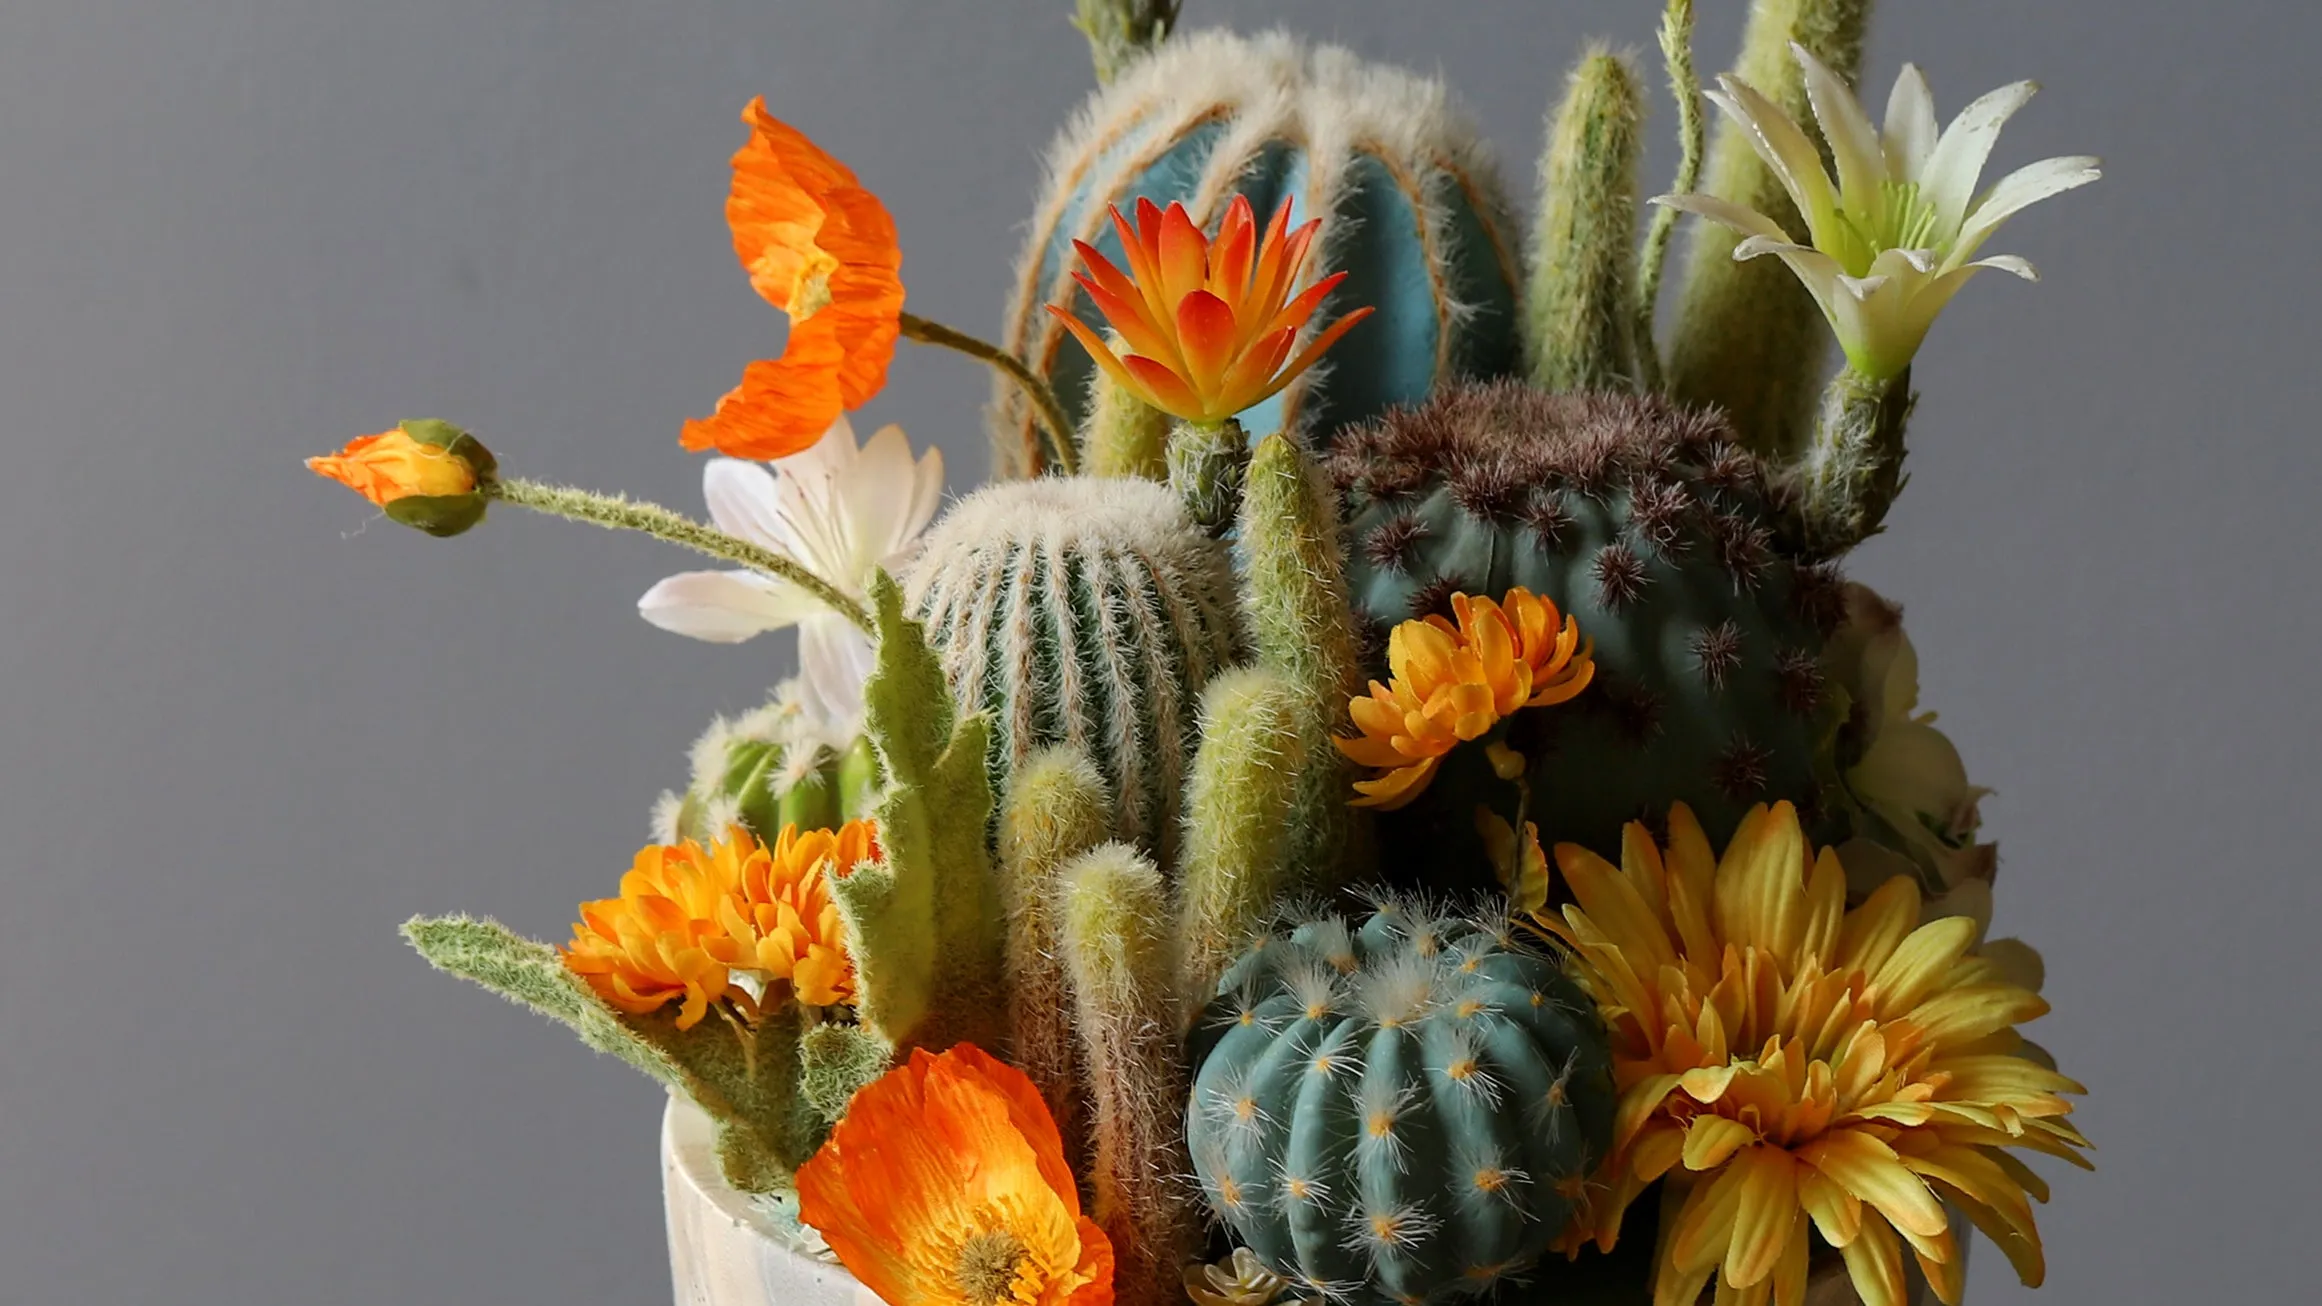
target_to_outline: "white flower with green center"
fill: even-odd
[[[1770,254],[1781,257],[1818,301],[1855,371],[1872,380],[1892,379],[1906,368],[1939,311],[1978,270],[1991,267],[2037,281],[2034,267],[2016,255],[1975,256],[1992,234],[2011,216],[2033,203],[2098,179],[2098,159],[2085,156],[2056,157],[2019,168],[1977,198],[1975,187],[2003,125],[2038,89],[2029,80],[1995,90],[1970,104],[1939,135],[1928,83],[1916,67],[1906,64],[1891,93],[1883,131],[1875,129],[1846,83],[1802,47],[1791,45],[1837,173],[1834,184],[1808,134],[1769,98],[1728,74],[1708,96],[1737,125],[1785,188],[1808,225],[1808,243],[1799,244],[1770,217],[1732,201],[1701,193],[1662,196],[1653,201],[1716,221],[1745,237],[1733,250],[1737,261]]]

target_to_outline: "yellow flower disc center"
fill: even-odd
[[[976,1306],[994,1306],[1013,1297],[1018,1274],[1030,1257],[1029,1248],[1014,1235],[1002,1229],[975,1234],[964,1241],[957,1255],[954,1276],[963,1297]]]
[[[841,267],[839,261],[829,253],[817,247],[810,250],[807,263],[801,270],[783,306],[793,325],[802,322],[833,302],[834,297],[829,287],[829,277]]]

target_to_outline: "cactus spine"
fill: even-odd
[[[1213,674],[1234,659],[1235,639],[1228,564],[1223,547],[1187,523],[1169,489],[1140,479],[1047,478],[991,485],[961,501],[933,528],[909,577],[913,608],[937,641],[947,676],[962,704],[989,711],[995,727],[992,761],[996,789],[1039,748],[1062,743],[1084,750],[1105,777],[1114,815],[1114,837],[1139,843],[1165,862],[1170,857],[1197,694]]]
[[[1008,792],[1000,828],[999,853],[1008,926],[1009,1015],[1014,1063],[1025,1071],[1048,1103],[1071,1157],[1082,1156],[1086,1140],[1079,1047],[1073,1020],[1073,997],[1062,937],[1059,876],[1066,863],[1109,839],[1112,825],[1104,778],[1080,750],[1060,746],[1034,754],[1017,773]]]
[[[1330,916],[1266,939],[1229,970],[1196,1026],[1196,1079],[1184,1126],[1199,1180],[1211,1208],[1268,1267],[1308,1291],[1357,1306],[1396,1306],[1482,1292],[1535,1262],[1572,1213],[1572,1196],[1610,1144],[1615,1097],[1605,1036],[1592,1004],[1551,959],[1517,948],[1504,925],[1437,917],[1423,908],[1390,900],[1357,932]]]
[[[1751,451],[1786,461],[1804,443],[1811,421],[1811,408],[1829,350],[1829,330],[1811,296],[1778,260],[1733,261],[1737,235],[1715,223],[1697,223],[1691,240],[1677,329],[1672,339],[1667,375],[1670,392],[1690,404],[1722,407]],[[1788,47],[1795,40],[1851,84],[1858,78],[1870,0],[1754,0],[1734,73],[1799,122],[1812,121],[1802,77]],[[1786,230],[1803,230],[1802,222],[1779,179],[1757,155],[1740,127],[1725,121],[1716,131],[1707,160],[1707,191],[1766,215]]]
[[[1249,666],[1225,673],[1212,682],[1202,697],[1202,739],[1187,787],[1185,831],[1178,874],[1183,991],[1196,1000],[1204,998],[1219,972],[1248,947],[1281,898],[1295,886],[1289,851],[1292,820],[1300,795],[1312,719],[1310,696],[1275,669]]]
[[[1551,118],[1541,170],[1542,201],[1526,303],[1526,341],[1531,377],[1540,388],[1558,391],[1635,389],[1641,376],[1636,351],[1635,285],[1636,169],[1642,146],[1643,96],[1634,73],[1624,61],[1599,47],[1585,55],[1573,74],[1562,103]]]
[[[1309,373],[1276,397],[1240,415],[1248,430],[1328,432],[1397,404],[1415,403],[1456,375],[1511,375],[1521,364],[1516,330],[1518,266],[1515,229],[1481,135],[1453,108],[1442,83],[1363,62],[1341,48],[1307,48],[1282,33],[1249,38],[1208,30],[1176,35],[1091,98],[1050,150],[1048,191],[1036,210],[1004,330],[1004,345],[1050,381],[1069,407],[1086,404],[1092,363],[1040,305],[1057,302],[1098,325],[1094,304],[1070,279],[1076,238],[1120,259],[1106,207],[1144,197],[1162,205],[1183,200],[1197,223],[1210,224],[1238,192],[1263,216],[1290,199],[1298,217],[1322,220],[1315,266],[1347,271],[1348,279],[1315,318],[1325,322],[1357,303],[1376,306],[1377,315],[1334,349],[1329,372]],[[1020,394],[1004,385],[994,391],[995,467],[1017,475],[1038,462],[1038,427]]]
[[[1065,869],[1061,886],[1065,949],[1072,977],[1093,1109],[1093,1152],[1089,1175],[1095,1218],[1114,1244],[1118,1300],[1125,1306],[1165,1306],[1179,1295],[1178,1274],[1193,1252],[1197,1227],[1193,1211],[1177,1187],[1177,1165],[1184,1148],[1175,1105],[1183,1100],[1185,1079],[1174,925],[1165,887],[1155,866],[1129,845],[1107,844],[1081,855]]]

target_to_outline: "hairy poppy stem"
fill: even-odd
[[[1671,191],[1682,195],[1697,190],[1705,149],[1705,129],[1700,82],[1693,55],[1694,0],[1669,0],[1658,35],[1669,84],[1678,108],[1681,160]],[[1654,322],[1668,249],[1679,213],[1666,205],[1655,210],[1639,263],[1635,328],[1639,367],[1646,386],[1659,388],[1661,363],[1655,336]]]
[[[1058,468],[1067,475],[1077,472],[1077,456],[1072,434],[1072,423],[1049,384],[1011,353],[984,340],[906,311],[900,318],[902,336],[917,342],[945,347],[972,356],[998,369],[1026,393],[1050,438],[1050,450]]]
[[[800,588],[868,634],[876,633],[863,606],[791,557],[728,534],[659,505],[574,488],[506,477],[490,484],[486,492],[495,499],[543,513],[612,529],[637,531],[776,578]]]

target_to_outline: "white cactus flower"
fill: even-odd
[[[1991,267],[2037,281],[2033,265],[2015,255],[1974,256],[2010,216],[2035,202],[2099,179],[2098,159],[2086,156],[2056,157],[2019,168],[1978,197],[1975,187],[2003,125],[2038,89],[2032,81],[2016,82],[1975,100],[1938,134],[1930,87],[1917,67],[1906,64],[1891,93],[1883,130],[1874,129],[1856,96],[1837,75],[1793,42],[1811,104],[1838,174],[1834,183],[1807,133],[1772,100],[1728,74],[1707,95],[1737,125],[1784,186],[1808,225],[1807,243],[1798,243],[1771,218],[1741,204],[1701,193],[1660,196],[1654,202],[1711,219],[1743,236],[1732,255],[1739,261],[1771,253],[1783,259],[1823,309],[1853,369],[1872,380],[1890,379],[1908,366],[1936,315],[1978,270]]]

